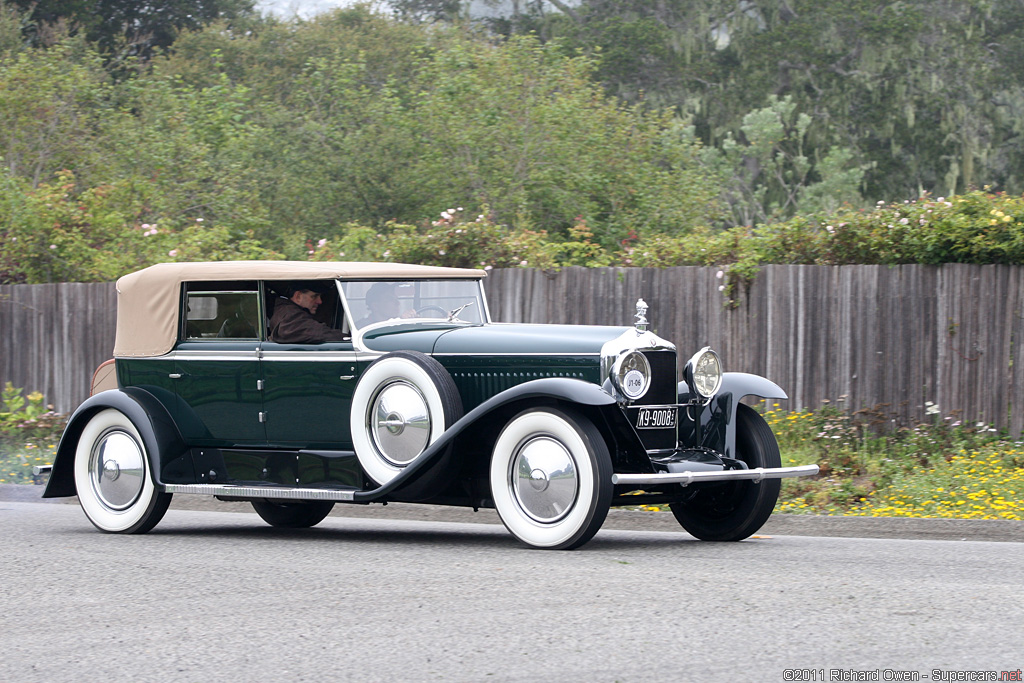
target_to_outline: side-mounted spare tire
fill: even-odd
[[[463,415],[463,407],[457,387],[449,374],[438,361],[422,353],[411,351],[398,351],[383,356],[370,365],[362,375],[354,393],[350,413],[352,438],[358,460],[368,477],[380,485],[390,482]],[[438,463],[398,493],[407,498],[425,499],[435,492],[433,484],[445,471],[451,448]]]

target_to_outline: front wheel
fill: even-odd
[[[600,433],[590,420],[579,414],[553,409],[532,409],[520,413],[507,424],[500,434],[493,450],[489,472],[490,484],[495,507],[503,523],[516,538],[530,546],[549,549],[571,549],[582,545],[593,537],[607,516],[612,496],[612,466],[608,449]]]
[[[74,467],[75,484],[80,504],[88,519],[100,530],[113,533],[144,533],[152,529],[165,514],[172,496],[157,489],[151,475],[148,454],[139,431],[127,416],[115,409],[105,409],[95,414],[85,426],[77,444]]]
[[[334,501],[317,501],[286,503],[280,503],[268,500],[251,500],[254,509],[263,520],[273,527],[286,528],[306,528],[314,526],[323,520],[330,513],[334,506]]]
[[[757,483],[747,480],[731,481],[703,484],[687,500],[671,504],[670,508],[677,520],[685,530],[698,539],[710,541],[737,541],[748,537],[762,527],[774,509],[781,486],[780,479],[766,479]],[[737,411],[737,458],[745,462],[750,469],[761,467],[772,468],[781,466],[780,452],[774,435],[765,421],[755,410],[741,403]]]

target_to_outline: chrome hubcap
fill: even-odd
[[[511,462],[510,481],[513,495],[524,513],[536,522],[551,523],[559,521],[568,513],[576,499],[578,490],[578,477],[573,457],[562,443],[548,436],[537,436],[523,442]]]
[[[378,392],[370,407],[371,434],[377,450],[387,461],[396,466],[405,466],[424,450],[429,443],[431,423],[429,409],[425,399],[415,387],[405,381],[396,381],[387,385]]]
[[[89,476],[94,491],[99,500],[107,507],[113,510],[123,510],[135,503],[143,489],[145,473],[144,453],[140,445],[131,434],[117,429],[112,429],[103,433],[94,443],[89,462]]]

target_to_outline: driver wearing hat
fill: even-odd
[[[269,323],[270,333],[270,340],[279,343],[316,343],[347,340],[348,336],[342,330],[336,329],[315,319],[314,315],[317,309],[322,303],[322,285],[318,283],[295,283],[284,290],[288,295],[282,295],[277,298]]]

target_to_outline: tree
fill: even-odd
[[[102,112],[109,93],[109,84],[97,57],[78,41],[67,41],[49,50],[28,50],[0,59],[0,131],[0,160],[11,175],[26,178],[33,187],[50,178],[60,169],[75,166],[87,168],[93,165],[97,148],[97,134]]]
[[[420,142],[419,168],[433,186],[428,196],[449,197],[449,201],[490,207],[499,221],[518,227],[534,227],[563,234],[580,215],[606,245],[619,241],[632,230],[684,231],[715,214],[714,185],[697,164],[697,147],[669,113],[643,111],[601,94],[590,80],[594,62],[584,57],[564,58],[556,45],[546,47],[533,38],[521,37],[509,41],[500,49],[466,41],[437,56],[424,71],[424,90],[415,120]]]
[[[544,45],[532,37],[496,42],[436,26],[405,25],[357,7],[288,26],[269,25],[253,36],[235,36],[214,28],[181,37],[172,56],[156,62],[155,71],[203,88],[212,87],[220,76],[246,88],[249,105],[241,114],[260,130],[251,168],[274,231],[303,230],[307,239],[333,238],[348,221],[380,227],[390,221],[415,224],[434,218],[443,210],[458,207],[492,214],[495,221],[518,228],[543,229],[562,236],[581,216],[607,244],[622,238],[632,229],[685,230],[715,214],[714,186],[698,164],[696,143],[670,114],[626,106],[602,93],[592,80],[593,60],[568,56],[556,45]]]
[[[771,95],[767,106],[749,113],[744,118],[737,137],[728,132],[719,147],[706,148],[702,155],[705,163],[712,165],[726,181],[723,185],[723,194],[733,213],[732,222],[742,225],[773,221],[801,211],[805,213],[817,211],[833,212],[844,203],[860,204],[859,187],[867,166],[856,165],[852,150],[836,147],[819,151],[823,157],[817,160],[808,155],[806,140],[813,120],[807,113],[798,113],[791,97],[780,98]]]
[[[393,0],[389,3],[392,8],[396,17],[400,20],[413,23],[448,22],[455,20],[459,15],[462,3],[458,0]]]
[[[627,100],[658,108],[670,105],[692,121],[705,145],[717,147],[740,137],[745,116],[768,105],[770,97],[790,97],[798,113],[812,117],[802,143],[809,159],[824,159],[829,149],[846,149],[866,168],[860,192],[869,199],[915,197],[925,190],[945,194],[986,183],[1013,192],[1024,188],[1024,160],[1018,152],[1024,109],[1024,6],[1016,0],[825,0],[663,0],[585,0],[568,12],[514,24],[524,30],[544,26],[537,34],[561,43],[570,54],[579,49],[600,59],[596,75],[609,91]]]
[[[4,0],[0,0],[0,56],[11,51],[15,51],[23,46],[23,41],[21,35],[21,28],[26,19],[27,13],[19,10],[13,5],[7,4]]]
[[[252,16],[254,12],[253,0],[31,0],[12,0],[15,5],[29,13],[30,23],[25,30],[37,44],[44,42],[48,26],[63,25],[73,35],[80,33],[89,41],[97,44],[106,55],[117,53],[148,58],[158,49],[169,47],[183,30],[196,30],[216,20],[236,20]]]

